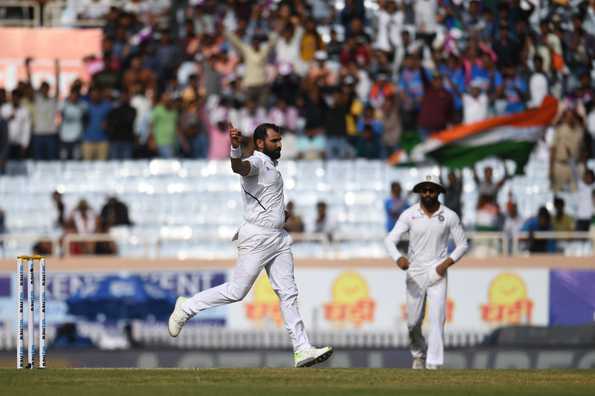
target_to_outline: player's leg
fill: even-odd
[[[281,310],[285,326],[288,332],[294,348],[296,352],[311,347],[298,306],[298,290],[294,276],[294,266],[293,257],[291,251],[286,251],[278,255],[265,267],[272,287],[279,298]]]
[[[442,278],[428,288],[427,292],[428,298],[428,314],[430,323],[429,330],[426,364],[427,368],[434,368],[444,363],[444,334],[445,314],[447,290],[447,278]]]
[[[279,254],[268,263],[265,267],[272,287],[279,298],[280,302],[281,311],[285,325],[293,345],[295,366],[298,367],[305,367],[324,362],[332,355],[333,349],[329,347],[319,348],[315,348],[310,344],[298,306],[298,290],[294,276],[294,264],[292,252],[288,249]]]
[[[189,298],[179,297],[169,321],[169,333],[174,337],[178,335],[186,321],[201,311],[210,308],[242,300],[252,287],[262,268],[263,257],[261,253],[254,253],[252,254],[243,254],[238,257],[237,263],[228,282],[220,285],[200,292]]]
[[[422,333],[422,323],[424,318],[426,295],[425,287],[419,284],[421,281],[407,274],[406,286],[407,292],[406,300],[407,302],[407,324],[409,333],[411,354],[413,358],[413,368],[420,369],[425,367],[425,362],[427,346],[426,341]]]

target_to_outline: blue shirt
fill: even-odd
[[[103,101],[98,103],[89,102],[88,113],[89,120],[84,132],[84,136],[83,140],[87,142],[101,142],[107,140],[106,132],[103,125],[108,113],[112,108],[110,101]]]
[[[401,198],[395,203],[392,197],[390,197],[385,200],[386,225],[386,229],[389,233],[392,230],[396,222],[399,217],[409,206],[409,205],[406,199]]]
[[[519,94],[519,92],[523,93],[523,94],[527,92],[527,85],[523,79],[519,77],[512,79],[507,79],[504,84],[505,84],[504,89],[507,103],[506,108],[506,113],[515,113],[523,111],[525,108],[525,102],[524,104],[523,99]]]
[[[538,217],[534,216],[526,220],[521,229],[522,231],[527,232],[550,231],[551,227],[547,229],[540,229],[539,224]],[[557,251],[556,241],[552,239],[548,239],[546,242],[546,246],[547,252],[553,253]]]

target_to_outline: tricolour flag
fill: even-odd
[[[522,171],[535,145],[542,135],[544,131],[552,122],[557,114],[558,102],[555,98],[549,96],[544,99],[541,106],[519,113],[495,117],[472,123],[459,125],[449,129],[433,134],[430,138],[414,147],[406,161],[403,161],[403,155],[396,153],[388,159],[392,165],[421,162],[431,159],[442,165],[452,168],[459,168],[471,166],[476,162],[488,157],[496,157],[515,161],[517,165],[517,172]]]

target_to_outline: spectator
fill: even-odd
[[[174,157],[178,123],[178,115],[174,106],[174,102],[170,93],[164,92],[161,96],[160,101],[156,107],[151,111],[151,129],[150,142],[156,150],[160,158],[170,159]]]
[[[315,160],[324,159],[326,151],[326,140],[324,135],[316,129],[307,129],[304,134],[299,136],[297,142],[298,159]]]
[[[403,115],[403,126],[404,130],[411,130],[416,128],[419,108],[420,103],[424,95],[424,81],[422,77],[422,70],[420,66],[418,57],[414,55],[409,54],[404,57],[403,67],[400,73],[399,80],[399,91],[401,95],[401,99]]]
[[[576,200],[578,204],[576,223],[576,231],[589,231],[592,218],[595,213],[593,202],[592,195],[595,190],[595,176],[593,170],[589,169],[584,170],[583,178],[578,183],[578,187],[576,195]]]
[[[131,159],[133,154],[135,139],[134,127],[135,121],[137,115],[136,110],[130,103],[130,95],[128,91],[124,90],[121,94],[118,105],[113,108],[109,112],[106,119],[106,130],[109,141],[109,158],[113,160],[122,160]]]
[[[555,197],[554,200],[555,215],[552,222],[552,227],[554,231],[575,231],[575,223],[574,219],[565,213],[565,201],[559,197]]]
[[[501,104],[496,110],[499,114],[506,113],[515,113],[523,111],[525,108],[525,102],[527,98],[527,84],[517,71],[514,66],[506,66],[503,70],[503,74],[504,78],[503,83],[503,89],[499,99]]]
[[[438,0],[419,0],[421,1],[414,1],[415,22],[417,34],[430,45],[435,36],[438,26],[437,20],[438,10]]]
[[[276,102],[271,108],[268,114],[267,118],[270,122],[280,126],[287,131],[296,132],[298,128],[298,117],[299,117],[297,109],[293,106],[289,105],[283,98],[279,98]]]
[[[587,107],[588,111],[586,125],[588,134],[586,134],[590,142],[590,151],[588,151],[588,158],[595,158],[595,101],[593,101]]]
[[[51,240],[47,239],[41,239],[37,241],[36,241],[32,247],[32,251],[34,255],[49,256],[53,255],[53,245]]]
[[[9,158],[18,160],[26,158],[31,136],[31,123],[30,112],[22,104],[22,95],[20,91],[15,89],[11,93],[10,102],[4,104],[1,110],[2,116],[8,123],[9,145]]]
[[[286,206],[285,221],[285,230],[291,233],[304,233],[304,224],[301,217],[295,213],[295,210],[293,201],[289,201]]]
[[[0,112],[0,175],[5,175],[6,164],[9,154],[9,139],[8,124]]]
[[[110,225],[109,223],[104,223],[101,218],[97,218],[96,234],[103,235],[105,236],[101,237],[107,239],[101,239],[94,243],[94,249],[91,254],[100,255],[116,255],[118,252],[117,246],[115,242],[112,238],[105,235],[109,233]]]
[[[151,103],[150,96],[153,92],[146,92],[141,84],[135,84],[133,90],[134,95],[131,100],[130,104],[136,111],[136,115],[134,125],[135,140],[137,144],[137,150],[141,150],[134,155],[136,156],[145,157],[149,155],[146,151],[146,147],[148,143],[150,134],[151,112]]]
[[[565,109],[562,114],[560,120],[555,129],[554,137],[552,145],[550,149],[550,167],[549,167],[551,187],[554,192],[558,192],[564,190],[576,191],[577,181],[577,166],[581,157],[581,150],[584,148],[583,143],[583,131],[579,116],[573,109]]]
[[[529,95],[530,99],[529,106],[532,107],[539,107],[541,104],[544,98],[548,93],[549,88],[549,83],[546,75],[543,68],[543,60],[541,56],[537,55],[533,59],[533,72],[529,80]]]
[[[402,47],[401,38],[401,31],[403,30],[404,22],[404,13],[399,8],[395,0],[388,0],[383,4],[378,13],[378,32],[375,44],[375,48],[388,52],[393,52]]]
[[[151,69],[143,65],[143,59],[141,55],[136,55],[131,58],[129,68],[124,72],[122,84],[123,84],[123,89],[132,92],[138,92],[138,86],[143,87],[148,90],[154,91],[157,87],[157,78]]]
[[[278,67],[287,67],[301,75],[305,74],[306,65],[302,62],[300,54],[300,47],[303,35],[304,35],[304,29],[299,24],[287,23],[281,32],[279,40],[277,40],[275,48],[276,56]]]
[[[378,108],[382,107],[387,96],[394,94],[396,90],[395,86],[388,80],[388,76],[385,71],[380,71],[377,75],[376,81],[372,84],[369,95],[369,102],[374,108]]]
[[[325,49],[324,42],[321,37],[316,28],[316,20],[309,18],[304,21],[305,26],[304,27],[305,31],[300,42],[300,60],[303,65],[309,65],[314,59],[314,55],[317,51],[321,51]],[[304,74],[308,67],[304,66],[302,74]]]
[[[99,87],[94,86],[89,90],[90,101],[88,105],[88,121],[83,135],[82,154],[84,160],[106,160],[108,157],[109,146],[108,139],[106,132],[106,123],[107,117],[112,108],[111,102],[105,98],[103,93]]]
[[[5,213],[0,207],[0,248],[3,248],[4,246],[4,240],[3,238],[6,233],[5,217]]]
[[[201,118],[199,106],[197,99],[192,99],[185,107],[180,117],[180,146],[184,157],[196,159],[206,159],[208,156],[209,141],[207,128]]]
[[[132,226],[133,224],[129,217],[128,208],[125,203],[120,200],[115,196],[111,196],[101,209],[99,218],[103,229],[108,232],[112,226]]]
[[[390,197],[387,198],[384,203],[386,218],[385,226],[387,231],[392,230],[397,220],[401,213],[409,207],[409,204],[406,197],[402,197],[402,188],[399,182],[392,182],[390,189]]]
[[[517,240],[524,224],[524,220],[519,216],[517,204],[514,202],[507,206],[507,214],[504,223],[503,227],[503,231],[505,235],[508,240],[509,254],[512,253],[513,243],[514,240]]]
[[[484,196],[488,200],[493,202],[497,202],[497,197],[500,190],[503,186],[506,181],[509,177],[508,171],[504,163],[504,176],[497,182],[493,182],[493,168],[490,166],[486,166],[483,171],[484,175],[483,181],[480,181],[476,171],[475,167],[472,167],[473,177],[478,189],[480,196]]]
[[[532,253],[554,253],[556,250],[556,244],[554,239],[535,238],[535,232],[544,231],[552,231],[551,216],[548,210],[544,207],[540,207],[537,216],[528,219],[524,224],[521,231],[529,232],[529,251]]]
[[[316,216],[313,221],[310,227],[310,232],[317,234],[324,234],[328,241],[332,241],[335,225],[333,221],[330,217],[328,213],[328,208],[326,202],[320,200],[316,205]]]
[[[515,68],[520,62],[521,44],[514,38],[510,34],[508,28],[508,23],[504,21],[499,21],[501,23],[497,38],[494,43],[494,51],[497,56],[497,64],[499,68]]]
[[[480,195],[478,200],[475,219],[475,229],[478,231],[484,231],[493,232],[500,231],[502,227],[502,222],[500,210],[495,200],[492,200],[488,195]]]
[[[424,93],[421,101],[418,122],[420,135],[424,140],[432,133],[440,131],[444,129],[453,121],[454,109],[454,100],[452,95],[444,88],[442,76],[438,72],[434,72],[433,79],[429,82],[425,72],[421,74],[424,82]]]
[[[481,81],[475,80],[471,82],[469,93],[463,94],[463,105],[464,123],[471,123],[484,120],[488,118],[488,99],[486,94],[482,92],[481,85]]]
[[[88,114],[88,105],[80,98],[80,94],[76,87],[72,87],[67,98],[61,104],[59,108],[60,120],[59,128],[60,144],[60,159],[71,160],[79,160],[81,157],[80,146],[81,140],[85,126],[89,119]]]
[[[347,142],[347,116],[349,109],[346,95],[340,90],[336,90],[325,97],[326,104],[323,125],[326,136],[326,158],[331,159],[342,159],[349,158],[354,156],[353,149]]]
[[[43,81],[39,89],[35,94],[33,103],[32,122],[33,128],[31,141],[33,152],[33,158],[37,160],[54,160],[58,158],[59,144],[57,127],[55,122],[58,109],[58,101],[60,93],[59,88],[59,80],[60,70],[59,61],[56,59],[54,64],[56,81],[54,97],[50,97],[49,93],[50,89],[49,82]],[[30,66],[32,59],[28,57],[25,62],[28,84],[32,86],[32,78]]]
[[[57,217],[55,223],[55,225],[61,228],[65,226],[66,221],[65,212],[65,205],[63,201],[63,196],[59,191],[55,190],[52,194],[52,200],[54,204],[57,213]]]
[[[447,175],[448,183],[446,184],[441,179],[441,184],[445,186],[444,201],[445,206],[453,210],[461,219],[462,210],[461,199],[463,191],[463,183],[462,176],[451,169],[449,170]],[[439,176],[442,178],[442,175]]]
[[[221,119],[214,122],[207,121],[208,123],[209,144],[208,159],[225,159],[229,158],[230,148],[231,143],[228,130],[229,123],[223,119]]]
[[[365,124],[361,137],[358,140],[356,147],[356,152],[358,157],[368,159],[380,159],[382,154],[382,149],[379,137],[374,132],[372,125],[368,124]]]
[[[97,216],[92,208],[88,205],[87,200],[81,199],[69,218],[73,224],[75,233],[81,235],[88,235],[96,233],[97,220]],[[86,254],[92,254],[94,251],[94,241],[87,241],[80,244],[81,253]]]
[[[386,97],[381,109],[380,123],[384,126],[384,133],[382,134],[383,152],[383,159],[389,156],[399,148],[402,134],[402,120],[400,110],[400,104],[399,97],[395,92]]]
[[[278,36],[274,33],[268,38],[256,34],[251,40],[250,46],[243,43],[237,35],[229,31],[225,31],[225,37],[227,38],[242,57],[245,65],[245,71],[243,75],[242,86],[247,97],[254,100],[258,105],[265,106],[268,98],[267,89],[268,80],[266,74],[266,65],[268,56],[271,49],[275,44]]]

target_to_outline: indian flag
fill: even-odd
[[[515,161],[517,165],[517,172],[522,171],[536,143],[541,137],[543,132],[552,122],[557,114],[558,102],[555,98],[549,96],[544,99],[541,106],[519,113],[495,117],[468,124],[462,124],[434,134],[424,142],[414,147],[409,156],[405,157],[403,153],[397,152],[389,158],[389,162],[394,165],[402,165],[406,162],[418,163],[432,159],[442,165],[452,168],[459,168],[471,166],[476,162],[488,157],[496,157]]]

